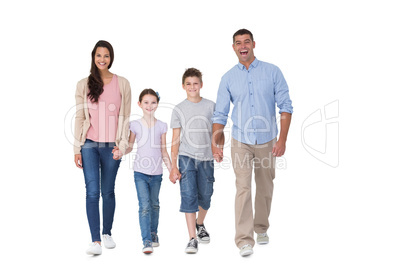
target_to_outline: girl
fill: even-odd
[[[86,208],[88,221],[92,238],[92,243],[88,249],[86,254],[97,255],[102,253],[100,230],[100,221],[99,204],[100,194],[102,194],[103,206],[103,224],[102,237],[106,248],[114,248],[116,245],[111,236],[111,232],[115,209],[115,197],[114,190],[116,176],[120,162],[119,158],[114,159],[112,153],[113,148],[116,144],[124,152],[128,146],[128,125],[123,123],[129,119],[131,106],[131,91],[129,82],[124,78],[109,71],[114,59],[114,53],[111,44],[102,40],[97,42],[92,52],[91,68],[89,77],[78,82],[76,93],[75,141],[74,148],[76,167],[83,169],[86,188]]]
[[[166,148],[166,140],[167,124],[155,118],[154,114],[158,106],[159,100],[159,96],[153,89],[145,89],[140,93],[138,105],[143,110],[143,118],[130,122],[130,128],[129,147],[125,153],[130,153],[137,137],[137,153],[134,162],[134,176],[139,204],[139,220],[143,244],[144,246],[142,252],[148,254],[153,252],[153,247],[159,246],[159,240],[157,235],[159,218],[159,193],[163,174],[162,159],[170,173],[171,169],[171,161]],[[114,151],[114,157],[119,158],[122,156],[122,152],[116,147]]]

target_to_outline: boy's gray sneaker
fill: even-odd
[[[198,249],[198,241],[194,238],[192,238],[187,245],[186,250],[185,248],[185,252],[189,254],[193,254],[197,253]]]
[[[243,246],[240,249],[240,255],[243,257],[248,256],[252,254],[253,254],[253,250],[251,245],[247,244]]]
[[[258,233],[257,236],[257,243],[261,245],[264,244],[268,244],[269,242],[269,238],[267,234],[268,233]]]
[[[210,237],[208,232],[207,232],[205,227],[204,224],[198,225],[196,222],[197,236],[198,238],[200,243],[209,243],[210,241]]]

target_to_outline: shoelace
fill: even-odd
[[[204,226],[200,226],[199,228],[199,232],[198,236],[203,237],[208,236],[208,232],[206,230]]]
[[[247,247],[251,247],[251,245],[247,244],[245,245],[240,249],[242,250]]]
[[[105,239],[103,240],[112,241],[112,237],[108,235],[106,235],[103,237]]]
[[[188,244],[188,246],[195,247],[196,247],[196,240],[195,239],[191,239]]]

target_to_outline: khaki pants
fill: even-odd
[[[232,163],[236,177],[236,182],[235,221],[236,228],[235,243],[239,248],[246,244],[255,245],[254,232],[259,233],[265,233],[269,226],[268,218],[270,213],[273,190],[273,180],[275,176],[275,163],[276,157],[272,156],[272,151],[276,138],[268,143],[257,145],[250,145],[242,143],[232,138],[231,151]],[[252,195],[251,190],[252,174],[253,166],[254,168],[256,188],[255,203],[255,213],[253,218]]]

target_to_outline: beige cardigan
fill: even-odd
[[[74,154],[81,154],[81,146],[85,143],[87,132],[90,126],[90,120],[87,102],[88,87],[87,82],[88,78],[84,78],[78,82],[75,96],[76,100],[75,132],[74,133]],[[121,76],[117,76],[122,99],[119,113],[117,133],[116,134],[116,144],[123,153],[128,147],[129,123],[131,108],[131,89],[128,80]]]

